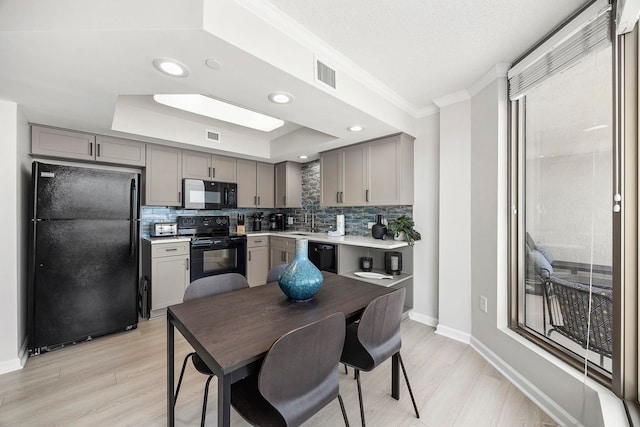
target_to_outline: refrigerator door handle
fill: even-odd
[[[130,227],[130,240],[129,244],[130,250],[129,257],[132,262],[136,259],[137,247],[137,235],[136,231],[137,225],[137,215],[136,207],[137,195],[136,180],[132,178],[131,182],[130,195],[130,213],[129,217]]]

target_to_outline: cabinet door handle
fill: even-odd
[[[165,248],[165,251],[168,252],[176,251],[179,249],[175,248]]]
[[[251,261],[251,251],[248,251],[248,261]]]
[[[286,196],[283,196],[283,205],[286,206]]]
[[[257,202],[258,200],[257,206],[260,206],[261,202],[260,196],[257,196]]]
[[[185,267],[186,271],[189,271],[189,265],[190,263],[188,257],[185,261]]]
[[[369,202],[369,191],[367,188],[366,192],[365,201],[368,202]]]
[[[90,152],[89,154],[91,155],[89,156],[93,156],[93,144],[91,141],[89,144]]]
[[[100,143],[96,144],[96,156],[99,157],[101,156],[100,149],[100,144],[98,144]]]
[[[216,167],[213,167],[212,170],[212,178],[215,178],[215,173],[216,175],[215,168]]]
[[[340,192],[337,192],[336,197],[336,202],[339,203],[340,201]]]
[[[212,172],[212,168],[210,167],[208,167],[208,175],[209,177],[213,177]]]
[[[254,243],[262,243],[262,240],[254,240]]]

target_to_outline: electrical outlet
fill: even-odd
[[[487,313],[488,309],[487,306],[488,302],[486,297],[482,296],[480,296],[479,301],[479,307],[482,312]]]
[[[368,229],[372,229],[372,227],[377,223],[373,222],[368,222]]]

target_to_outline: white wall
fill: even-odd
[[[26,328],[24,308],[26,295],[24,286],[26,259],[26,238],[24,234],[26,224],[24,220],[26,213],[23,202],[28,199],[21,194],[24,188],[22,177],[21,157],[23,148],[18,142],[26,137],[25,128],[27,124],[16,103],[0,101],[0,140],[3,144],[3,154],[0,158],[0,197],[6,209],[0,210],[0,222],[5,224],[3,235],[0,245],[0,326],[0,373],[21,368],[23,362]]]
[[[470,115],[470,100],[468,99],[446,105],[440,104],[440,167],[439,206],[439,303],[437,332],[441,334],[467,343],[471,332],[470,293],[470,173],[470,146],[471,138]]]
[[[411,318],[432,326],[436,326],[438,317],[438,240],[439,232],[438,228],[439,162],[439,114],[434,114],[418,120],[416,139],[414,143],[414,195],[413,216],[417,230],[422,234],[422,240],[416,243],[414,247],[414,305]]]

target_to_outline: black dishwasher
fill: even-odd
[[[308,242],[308,252],[309,259],[319,270],[337,273],[336,256],[336,245],[317,242]]]

